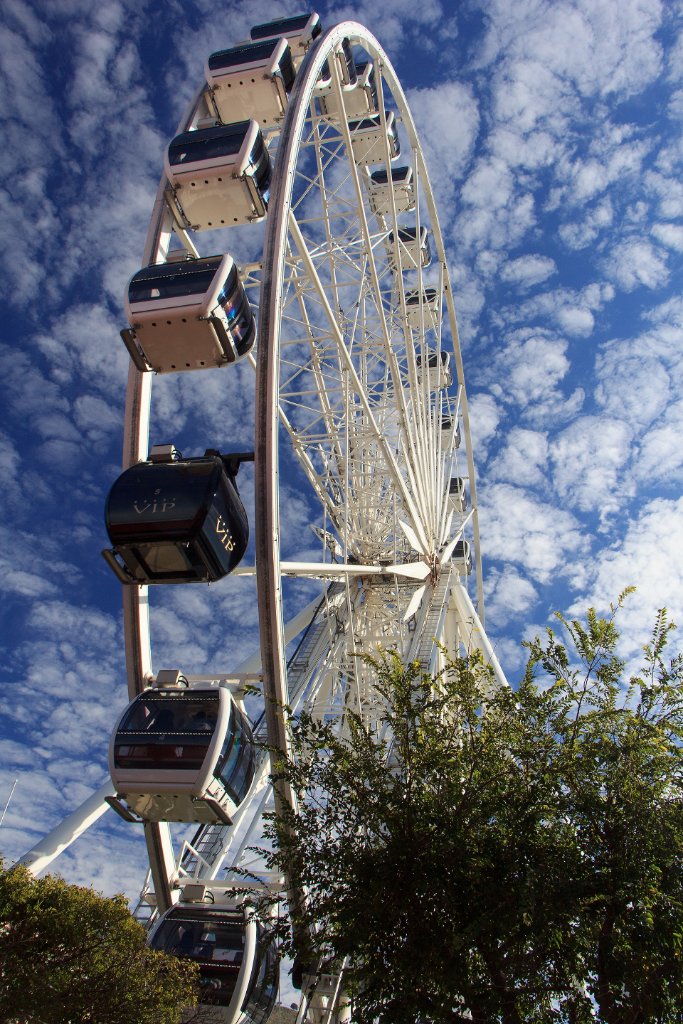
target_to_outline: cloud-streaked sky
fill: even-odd
[[[578,612],[593,601],[603,610],[627,584],[639,587],[623,615],[625,657],[636,655],[661,604],[683,623],[683,302],[680,285],[683,244],[683,4],[674,0],[530,0],[453,3],[374,0],[365,4],[317,5],[325,26],[352,17],[373,31],[393,60],[421,132],[452,272],[475,440],[489,633],[512,682],[523,667],[519,639],[544,628],[554,609]],[[20,855],[104,780],[109,733],[126,697],[119,585],[102,561],[104,499],[119,470],[127,356],[119,339],[125,283],[139,264],[165,146],[202,76],[206,55],[245,38],[252,24],[301,9],[291,4],[189,0],[41,0],[6,0],[0,26],[1,210],[5,274],[0,352],[3,417],[0,428],[3,693],[0,723],[0,812],[15,777],[18,784],[0,833],[0,852],[10,859]],[[203,588],[173,588],[156,602],[153,637],[157,664],[231,667],[256,648],[257,630],[253,586],[239,579],[209,605]],[[155,390],[156,440],[174,440],[188,455],[207,447],[248,447],[253,430],[252,370],[240,364],[229,407],[212,375],[164,379]],[[146,863],[137,831],[108,816],[57,863],[67,878],[135,893]],[[306,533],[307,504],[289,490],[287,514]],[[253,477],[245,469],[239,483],[248,508],[253,504]],[[189,424],[186,411],[201,391],[203,411]]]

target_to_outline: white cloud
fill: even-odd
[[[634,474],[643,485],[650,486],[659,483],[668,488],[675,487],[679,488],[683,479],[683,446],[680,441],[683,436],[683,401],[680,400],[669,405],[660,418],[654,422],[643,436],[640,447],[634,460]]]
[[[619,509],[624,495],[621,473],[631,456],[632,428],[623,420],[592,416],[585,416],[577,419],[554,439],[550,447],[554,484],[566,507],[583,511],[598,511],[602,519]]]
[[[674,157],[673,166],[661,167],[658,171],[650,170],[645,175],[643,181],[647,194],[656,202],[656,211],[658,216],[665,220],[683,217],[683,184],[677,176],[678,159]]]
[[[508,623],[526,618],[538,599],[538,592],[531,582],[512,567],[507,567],[502,573],[493,568],[487,575],[485,591],[486,595],[486,612],[488,627],[498,634]]]
[[[560,225],[559,234],[562,241],[570,250],[582,250],[593,243],[604,229],[611,227],[614,217],[613,207],[610,197],[606,196],[592,207],[582,209],[580,218],[571,220]]]
[[[485,489],[480,499],[480,516],[483,544],[487,557],[522,567],[523,571],[539,583],[546,584],[554,577],[565,576],[579,580],[583,574],[582,564],[589,546],[588,539],[576,518],[563,508],[537,499],[530,491],[507,484],[493,484]]]
[[[633,238],[619,243],[613,247],[604,262],[604,268],[608,277],[613,280],[625,291],[632,291],[641,285],[651,289],[661,288],[667,284],[669,275],[665,259],[662,253],[654,248],[646,239]]]
[[[630,131],[627,126],[616,127],[606,122],[601,133],[595,136],[592,142],[590,155],[586,158],[575,158],[565,170],[567,184],[563,199],[570,207],[583,204],[596,198],[607,189],[617,183],[623,185],[627,179],[634,181],[641,175],[643,162],[648,153],[650,146],[643,142],[634,141],[629,138]]]
[[[510,249],[514,247],[536,222],[533,196],[528,191],[519,192],[510,168],[502,159],[488,158],[478,160],[461,191],[463,210],[458,216],[453,238],[469,247],[478,251],[483,247]]]
[[[487,470],[487,480],[500,481],[526,487],[534,486],[544,490],[547,484],[548,472],[547,466],[549,447],[546,433],[514,427],[506,434],[505,445],[491,462]]]
[[[593,331],[595,323],[593,315],[589,309],[577,307],[571,307],[567,306],[559,309],[557,312],[557,320],[558,324],[566,334],[572,336],[585,337],[590,335]]]
[[[455,81],[443,83],[435,87],[408,90],[407,98],[419,135],[432,185],[442,201],[449,201],[458,179],[463,173],[471,157],[479,129],[479,111],[471,89]]]
[[[556,135],[563,118],[563,111],[572,104],[571,89],[555,72],[552,67],[540,60],[529,49],[524,56],[514,57],[514,49],[507,52],[507,58],[494,76],[493,113],[498,122],[523,134],[544,129],[550,122]]]
[[[591,603],[603,614],[626,586],[637,585],[637,593],[628,600],[618,619],[623,638],[624,656],[635,657],[649,637],[657,609],[666,605],[673,620],[683,624],[683,561],[680,556],[683,545],[683,499],[669,500],[658,498],[645,505],[640,514],[629,522],[622,538],[609,549],[597,554],[590,567],[591,581],[585,596],[572,607],[572,615],[585,612],[586,603]]]
[[[494,395],[505,404],[514,403],[522,408],[546,401],[551,394],[556,394],[558,385],[568,373],[570,365],[567,355],[567,343],[552,336],[545,330],[522,329],[514,332],[506,343],[500,346],[487,370],[488,379],[495,382],[491,386]]]
[[[601,346],[596,359],[595,372],[596,379],[595,398],[604,411],[615,418],[619,418],[642,429],[657,419],[678,389],[678,375],[673,373],[681,359],[668,341],[658,338],[657,333],[653,332],[631,340],[616,339]],[[671,365],[672,354],[675,361]]]
[[[614,287],[610,284],[592,283],[579,290],[573,290],[565,287],[537,293],[521,301],[500,307],[493,317],[499,324],[509,326],[513,324],[531,325],[535,323],[552,325],[558,328],[563,337],[588,337],[593,333],[595,326],[595,312],[600,310],[614,298]]]
[[[501,271],[501,279],[507,282],[515,284],[521,288],[529,288],[544,281],[557,272],[557,267],[553,259],[539,255],[525,255],[505,264]]]
[[[678,89],[671,94],[671,96],[668,107],[668,112],[670,117],[675,120],[683,120],[683,89]]]
[[[495,438],[497,430],[501,417],[501,411],[493,396],[485,393],[478,393],[471,396],[468,400],[470,419],[470,427],[475,458],[484,461],[489,442]]]
[[[515,130],[502,123],[491,131],[488,137],[487,144],[494,156],[501,157],[511,168],[523,168],[529,170],[539,170],[558,162],[565,148],[565,142],[560,138],[556,138],[549,130],[533,130],[526,133],[520,130]]]
[[[129,358],[118,336],[120,325],[111,315],[106,306],[90,305],[74,305],[54,321],[49,332],[41,332],[34,338],[38,347],[52,365],[52,376],[62,385],[72,384],[78,377],[87,379],[89,387],[109,394],[118,392],[123,397],[128,368]]]
[[[531,85],[536,81],[543,88],[538,90],[558,105],[565,90],[572,86],[582,96],[607,96],[613,92],[625,97],[638,92],[659,74],[662,64],[661,47],[655,36],[662,19],[662,5],[656,0],[644,5],[637,0],[627,0],[619,6],[618,18],[612,2],[560,2],[553,0],[522,0],[512,7],[503,0],[495,0],[488,7],[488,30],[486,60],[491,63],[503,57],[508,70],[507,80],[513,97],[517,95],[514,84],[528,81],[530,97],[526,105],[518,99],[518,106],[524,111],[538,100]],[[536,79],[533,73],[524,74],[525,62],[536,62],[542,77]],[[558,77],[556,83],[548,79],[549,72]],[[516,60],[523,66],[516,74]]]
[[[683,251],[683,225],[668,223],[653,224],[652,231],[653,236],[666,247],[679,252]]]
[[[59,583],[65,574],[77,581],[81,574],[78,568],[63,558],[58,539],[40,531],[34,533],[22,528],[3,524],[0,528],[0,589],[7,595],[11,594],[24,598],[47,597],[59,593]],[[23,499],[15,500],[14,508],[22,508]]]

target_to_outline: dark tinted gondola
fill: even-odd
[[[207,83],[212,91],[213,100],[221,120],[225,123],[236,122],[246,118],[252,118],[264,126],[273,125],[283,117],[295,74],[290,47],[285,39],[272,38],[267,40],[249,43],[213,53],[208,58],[205,69]]]
[[[258,123],[252,119],[184,132],[172,139],[167,149],[165,160],[165,171],[188,226],[195,230],[204,230],[256,221],[265,216],[270,195],[271,161]]]
[[[165,373],[217,367],[235,361],[248,353],[256,340],[256,325],[251,307],[234,261],[228,254],[198,259],[173,260],[163,264],[153,264],[137,272],[130,281],[126,295],[125,308],[131,327],[120,333],[137,368]]]
[[[201,458],[182,459],[174,449],[160,461],[153,448],[151,461],[135,464],[121,474],[109,492],[105,508],[105,523],[114,550],[103,552],[103,556],[122,582],[132,584],[215,582],[230,573],[239,563],[246,549],[249,533],[247,517],[234,481],[236,465],[210,450]]]
[[[156,685],[136,697],[121,717],[110,742],[109,767],[116,794],[109,802],[126,818],[137,817],[146,821],[173,821],[229,824],[252,783],[255,770],[255,755],[250,725],[225,686],[163,686],[158,679],[166,674],[182,680],[180,673],[159,673]]]
[[[171,908],[151,931],[148,943],[151,947],[181,957],[188,957],[198,964],[200,973],[199,1010],[214,1024],[264,1024],[270,1014],[276,998],[279,972],[276,951],[272,942],[268,942],[265,927],[237,904],[225,906],[193,904],[185,903]]]

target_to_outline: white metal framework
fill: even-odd
[[[377,40],[358,23],[344,21],[314,39],[299,67],[282,115],[264,125],[266,104],[259,111],[259,122],[273,168],[262,260],[241,270],[258,322],[257,356],[248,356],[255,368],[255,567],[241,566],[234,575],[256,572],[261,649],[248,663],[209,678],[188,676],[189,686],[224,682],[241,705],[246,683],[263,683],[262,720],[255,723],[255,737],[282,749],[288,744],[281,706],[304,707],[322,715],[352,708],[371,722],[376,712],[373,671],[360,656],[388,646],[436,671],[445,651],[481,648],[502,683],[504,679],[484,631],[476,489],[467,402],[451,286],[437,214],[417,130],[392,65]],[[249,793],[228,823],[207,824],[177,851],[167,822],[144,823],[150,870],[140,906],[151,916],[212,887],[239,894],[244,870],[258,870],[247,849],[259,832],[262,813],[272,799],[266,758],[262,755]],[[183,214],[182,198],[162,176],[144,251],[144,264],[163,263],[178,244],[194,257],[215,251],[204,223],[201,239]],[[147,586],[123,587],[128,690],[131,699],[153,683]],[[124,468],[148,458],[152,374],[130,364],[125,417]],[[114,787],[108,787],[24,859],[38,872],[99,814]],[[327,979],[309,985],[299,1018],[332,1019],[339,985]],[[177,132],[204,130],[217,113],[212,88],[204,83]],[[308,537],[287,533],[292,518],[282,497],[296,492],[312,528]],[[233,380],[230,366],[199,371],[205,375],[222,374],[227,402]],[[365,69],[355,85],[348,57]],[[281,886],[284,881],[263,876],[263,884]]]

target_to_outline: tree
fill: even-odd
[[[194,963],[146,948],[144,928],[130,915],[122,895],[107,900],[92,889],[70,885],[56,876],[35,879],[22,865],[5,870],[0,860],[0,1021],[10,1024],[178,1024],[183,1008],[196,1004],[197,967]]]
[[[679,1023],[683,999],[683,835],[682,770],[683,698],[681,657],[664,660],[672,623],[660,612],[639,675],[622,682],[624,666],[615,653],[619,637],[613,617],[602,619],[590,608],[586,625],[560,617],[567,645],[552,631],[528,644],[529,664],[517,691],[497,687],[477,653],[451,662],[435,680],[387,652],[375,662],[384,714],[379,732],[348,712],[343,726],[304,715],[291,721],[292,752],[277,768],[298,796],[299,810],[271,820],[272,863],[296,878],[307,894],[284,941],[300,963],[347,964],[353,1016],[359,1024],[472,1021],[476,1024],[603,1021],[607,1024]]]

